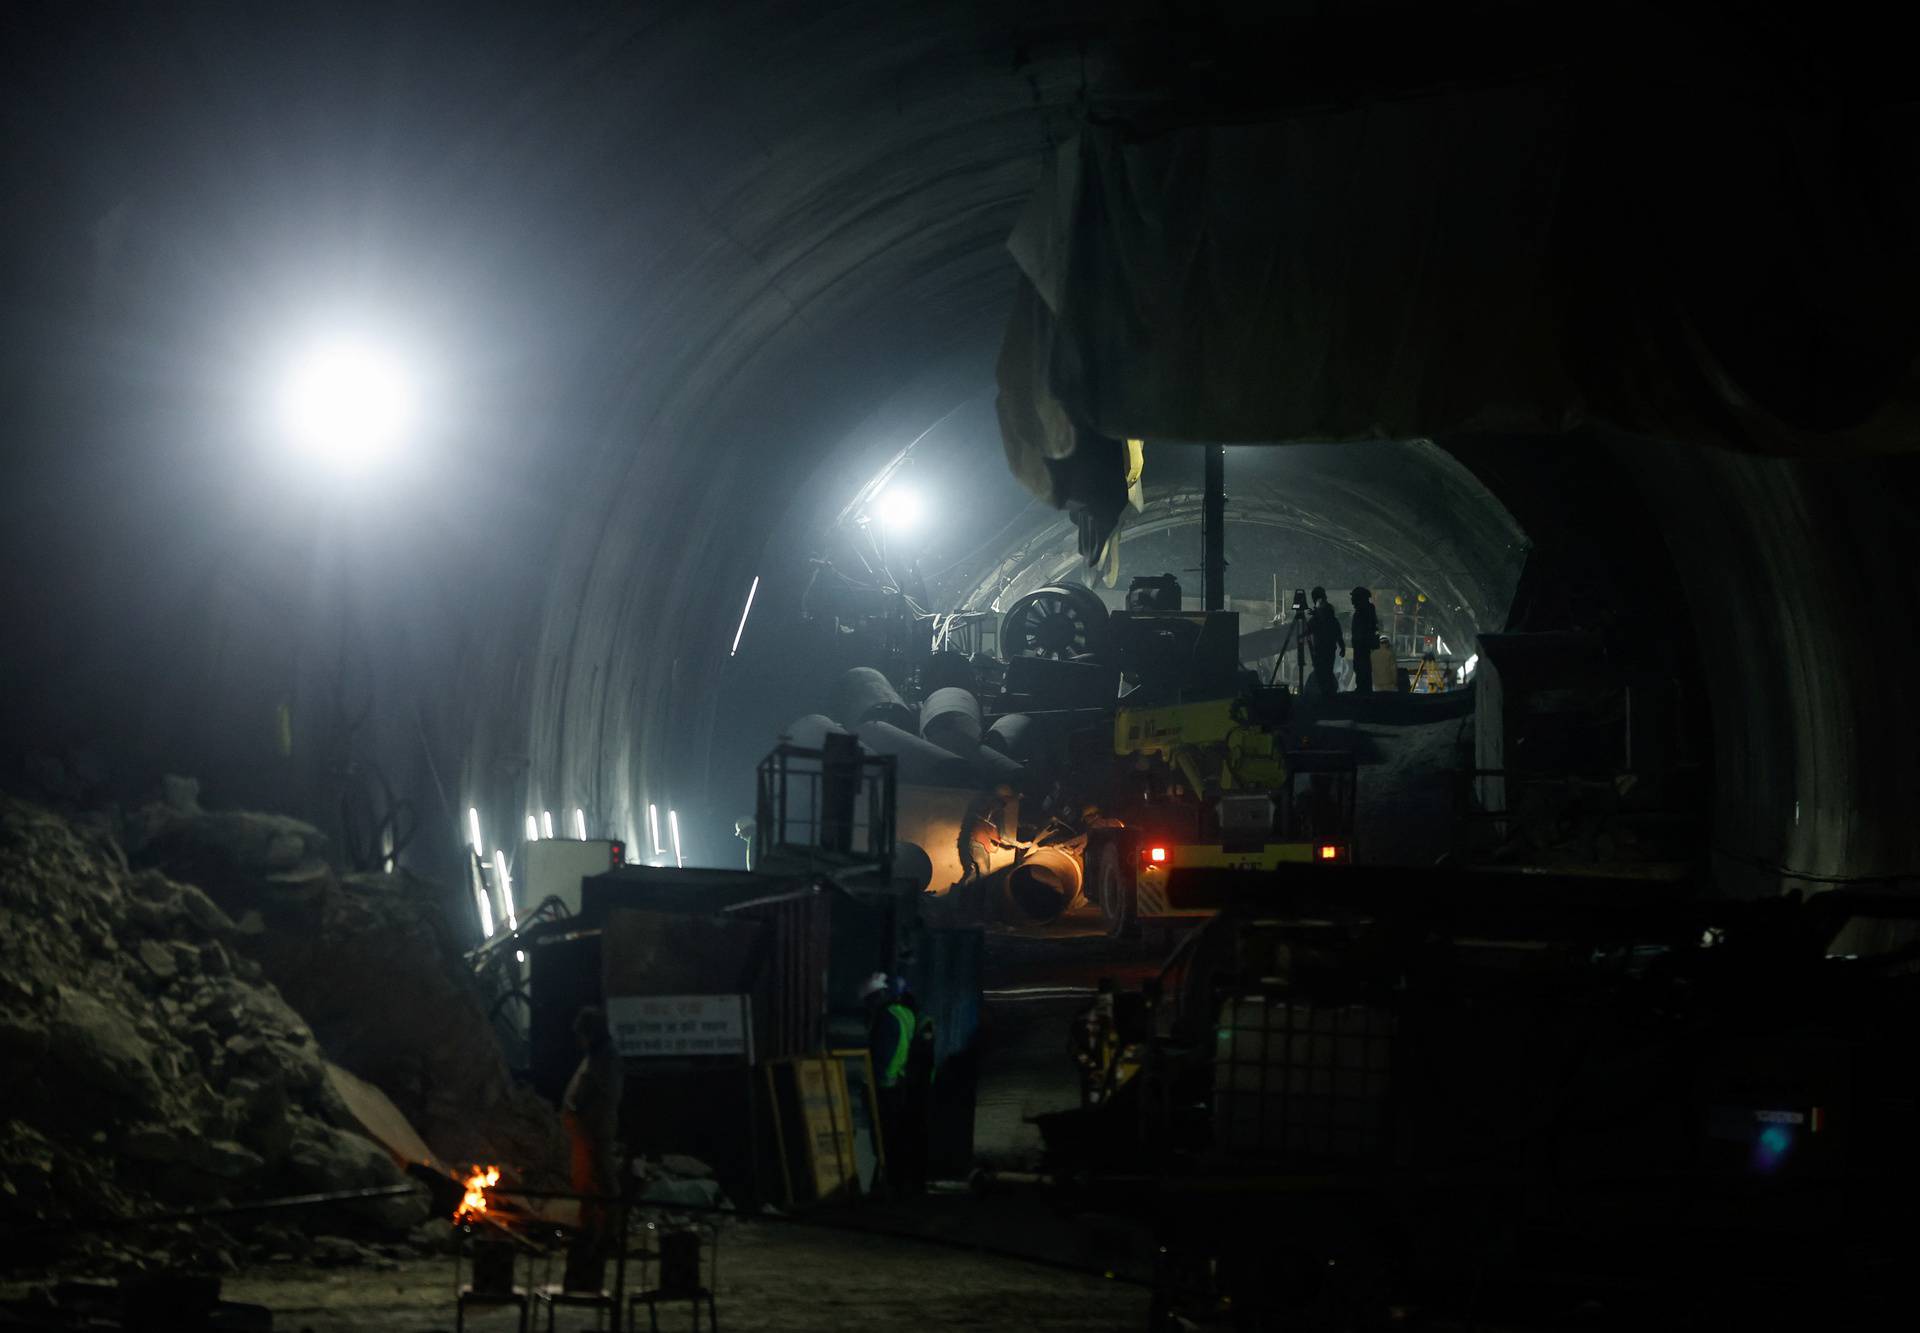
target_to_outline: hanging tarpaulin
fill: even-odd
[[[1322,442],[1486,432],[1556,433],[1589,421],[1676,440],[1782,453],[1879,452],[1920,445],[1920,276],[1913,141],[1897,108],[1858,125],[1782,109],[1700,107],[1673,93],[1584,93],[1542,82],[1301,111],[1254,124],[1190,125],[1139,135],[1117,122],[1091,124],[1052,161],[1009,243],[1024,276],[1000,357],[1000,420],[1014,474],[1060,508],[1085,507],[1088,554],[1100,552],[1123,503],[1073,458],[1089,447],[1121,457],[1118,441]]]
[[[1078,140],[1075,170],[1054,169],[1046,183],[1069,197],[1026,212],[1010,246],[1052,321],[1037,367],[1059,408],[1032,410],[1105,435],[1156,440],[1270,441],[1416,437],[1439,428],[1555,427],[1569,395],[1550,353],[1549,239],[1565,141],[1560,103],[1544,89],[1528,88],[1389,102],[1250,125],[1189,127],[1138,140],[1115,127],[1089,127]]]

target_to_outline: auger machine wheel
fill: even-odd
[[[1000,643],[1005,658],[1033,657],[1057,660],[1104,659],[1108,649],[1108,611],[1097,595],[1084,585],[1069,584],[1044,586],[1017,599],[1003,617]]]

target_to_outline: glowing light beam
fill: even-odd
[[[753,579],[749,591],[730,651],[729,656],[736,656],[760,580],[757,574]]]

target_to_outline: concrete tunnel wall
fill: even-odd
[[[466,804],[506,841],[528,809],[585,807],[593,830],[632,837],[645,804],[697,790],[700,860],[731,858],[720,823],[738,812],[707,783],[742,757],[713,749],[732,688],[763,690],[789,667],[774,654],[728,668],[726,650],[749,579],[761,572],[766,645],[797,602],[809,534],[889,451],[986,385],[1015,278],[1002,244],[1047,152],[1070,127],[1081,71],[1073,8],[1027,18],[1021,6],[851,7],[805,18],[765,5],[600,16],[575,28],[521,16],[478,21],[451,51],[396,16],[378,25],[308,14],[300,22],[337,57],[332,74],[290,87],[258,71],[295,68],[281,32],[206,21],[185,33],[99,16],[81,37],[107,71],[255,68],[251,78],[214,80],[177,120],[122,130],[140,85],[111,76],[62,87],[71,47],[27,52],[16,71],[70,127],[44,152],[15,146],[37,258],[9,271],[7,383],[22,393],[4,501],[7,601],[19,635],[7,654],[6,705],[21,756],[103,748],[129,784],[167,768],[199,771],[215,803],[286,803],[330,822],[339,765],[375,761],[422,814],[413,860],[440,875],[457,869]],[[1916,710],[1899,664],[1920,660],[1914,614],[1915,467],[1906,459],[1828,467],[1721,456],[1640,441],[1617,450],[1656,513],[1714,684],[1717,840],[1748,891],[1795,884],[1762,865],[1825,876],[1913,875]],[[231,396],[206,367],[263,330],[301,282],[276,282],[287,253],[355,252],[354,289],[428,305],[472,391],[445,468],[397,479],[376,498],[341,498],[333,526],[298,481],[232,472],[257,444],[236,428],[207,431]],[[348,747],[323,724],[342,663],[369,713]],[[233,143],[231,125],[268,120],[291,103],[307,109],[288,141]],[[387,188],[367,209],[341,208],[331,195],[373,179]],[[280,699],[293,699],[295,754],[271,743]],[[411,116],[422,142],[388,148],[392,116]],[[303,151],[318,143],[331,170],[311,175]],[[1364,523],[1344,505],[1327,522]]]

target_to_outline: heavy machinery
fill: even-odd
[[[1200,869],[1269,870],[1285,864],[1333,864],[1351,861],[1355,791],[1353,755],[1342,751],[1283,751],[1282,742],[1290,698],[1284,691],[1255,687],[1233,697],[1153,707],[1118,707],[1115,712],[1113,749],[1127,769],[1128,794],[1108,807],[1115,820],[1094,841],[1100,905],[1123,929],[1138,917],[1176,917],[1202,910],[1182,901],[1176,886],[1184,871]],[[1097,849],[1110,841],[1118,854],[1107,858]],[[1111,866],[1119,882],[1101,878]]]
[[[885,550],[859,551],[864,581],[823,562],[806,600],[810,617],[829,624],[851,663],[830,716],[796,721],[789,734],[810,744],[825,726],[856,733],[863,747],[900,760],[900,839],[923,853],[933,894],[981,880],[982,899],[1016,922],[1045,925],[1090,895],[1115,934],[1150,919],[1204,914],[1180,901],[1178,882],[1188,869],[1260,870],[1291,863],[1338,864],[1351,860],[1355,793],[1352,755],[1287,747],[1293,694],[1243,666],[1243,654],[1272,655],[1265,630],[1242,642],[1238,613],[1224,610],[1221,459],[1208,450],[1202,610],[1188,610],[1173,574],[1135,577],[1119,610],[1082,583],[1051,584],[1023,593],[1000,614],[975,610],[928,612],[909,593],[912,577],[890,577]],[[1004,786],[1018,795],[1013,803],[993,795]]]
[[[1187,868],[1265,869],[1288,863],[1339,864],[1352,859],[1356,772],[1351,753],[1287,746],[1294,695],[1241,667],[1237,612],[1181,610],[1178,580],[1164,575],[1139,579],[1127,609],[1109,611],[1092,589],[1070,584],[1040,588],[1011,604],[995,636],[1004,660],[986,651],[978,619],[930,616],[924,652],[891,662],[892,676],[873,666],[851,668],[831,709],[839,716],[802,719],[789,731],[811,743],[820,728],[836,726],[857,734],[864,747],[900,759],[902,840],[925,851],[933,893],[976,883],[988,909],[1018,924],[1046,924],[1090,896],[1114,934],[1129,931],[1143,920],[1189,919],[1205,911],[1180,901],[1177,883]],[[1017,800],[993,795],[1004,785]]]

